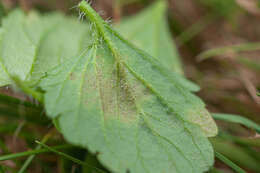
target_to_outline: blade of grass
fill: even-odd
[[[244,147],[245,152],[246,152],[252,157],[259,162],[260,165],[260,158],[259,151],[256,151],[258,150],[249,146],[241,144],[243,145],[240,146]]]
[[[242,145],[250,146],[251,147],[260,147],[260,139],[258,138],[244,138],[231,135],[228,133],[223,131],[219,131],[219,132],[218,136],[226,140],[228,140],[236,143]]]
[[[256,43],[245,43],[234,45],[222,47],[216,48],[211,49],[204,52],[203,52],[197,56],[198,61],[202,61],[207,59],[211,57],[225,54],[229,53],[233,53],[245,51],[249,51],[260,50],[260,43],[258,42],[254,42]]]
[[[44,112],[44,110],[42,106],[40,105],[38,106],[27,101],[25,101],[9,96],[1,94],[0,95],[0,114],[1,116],[5,116],[9,118],[26,120],[26,121],[34,123],[41,125],[48,125],[50,122],[46,116],[41,116],[41,119],[40,117],[34,115],[38,114],[42,115]]]
[[[128,5],[132,3],[135,3],[140,2],[140,0],[117,0],[117,3],[120,3],[121,6]],[[142,2],[143,1],[141,1],[141,2]]]
[[[78,159],[66,154],[59,151],[53,148],[48,146],[41,142],[37,141],[35,141],[36,143],[52,152],[53,152],[59,155],[65,157],[63,158],[67,158],[67,159],[72,161],[80,165],[82,165],[93,168],[94,169],[97,171],[104,173],[106,173],[106,172],[98,168],[92,166]]]
[[[12,107],[11,105],[4,105],[0,104],[0,114],[2,117],[11,118],[8,120],[24,120],[30,123],[36,124],[42,126],[46,126],[51,123],[51,121],[42,115],[43,115],[43,109],[42,111],[38,111],[26,109],[22,108],[24,107],[20,107],[18,108],[20,109],[15,109],[19,107]],[[40,115],[40,117],[38,116],[34,116],[36,115]]]
[[[188,42],[193,38],[205,28],[210,24],[214,22],[217,17],[215,14],[209,14],[203,17],[193,24],[187,29],[178,36],[177,35],[178,45],[181,46]]]
[[[25,171],[28,167],[32,161],[34,159],[35,155],[30,155],[24,163],[18,172],[19,173],[24,173]],[[42,140],[42,143],[44,143],[48,141],[48,140],[55,132],[56,131],[52,130],[44,136]],[[35,150],[40,149],[41,149],[41,145],[38,145],[35,149]]]
[[[223,139],[219,137],[214,137],[216,138],[210,138],[211,144],[212,142],[213,147],[216,152],[220,153],[228,158],[233,162],[240,166],[256,172],[258,172],[260,171],[259,162],[255,157],[250,154],[244,146],[238,145],[232,141]]]
[[[225,141],[229,141],[235,144],[236,145],[240,146],[244,151],[246,153],[257,161],[260,162],[260,156],[256,149],[260,147],[260,139],[258,138],[247,138],[239,137],[231,135],[230,134],[223,131],[220,131],[218,135],[218,138],[220,138],[224,140]],[[216,148],[215,149],[216,151]]]
[[[47,149],[37,149],[29,151],[28,151],[17,153],[10,154],[2,156],[0,156],[0,161],[10,160],[18,158],[27,156],[40,154],[42,153],[51,152]],[[52,147],[55,149],[65,149],[73,147],[73,145],[69,145],[68,144],[64,145],[61,145]]]
[[[0,150],[1,148],[3,152],[9,152],[9,151],[5,143],[0,139]]]
[[[248,67],[255,70],[260,72],[260,63],[256,62],[256,60],[252,60],[248,58],[242,57],[238,57],[238,61],[242,64],[243,64]]]
[[[0,134],[3,134],[13,136],[14,134],[14,132],[17,128],[18,125],[15,121],[14,123],[8,119],[8,123],[4,123],[0,125]],[[19,133],[19,137],[20,137],[27,141],[27,143],[31,143],[36,139],[38,135],[37,131],[29,131],[31,130],[26,128],[24,129]],[[4,149],[2,147],[1,139],[0,141],[0,148]],[[9,152],[5,151],[3,152],[7,153]]]
[[[251,128],[255,130],[256,132],[260,133],[260,126],[254,122],[253,121],[241,116],[237,115],[227,114],[217,113],[213,113],[212,115],[214,119],[219,120],[221,120],[233,123],[238,123],[243,125],[249,128]]]
[[[0,133],[13,133],[17,127],[18,126],[17,123],[11,123],[13,122],[10,123],[1,125],[0,128]]]
[[[220,160],[231,168],[238,173],[246,173],[246,171],[245,171],[237,165],[220,153],[216,152],[215,151],[215,156]]]
[[[5,171],[3,167],[3,166],[0,165],[0,173],[5,173]]]
[[[13,104],[18,105],[16,104],[22,105],[26,107],[32,108],[36,108],[39,109],[40,107],[35,105],[35,104],[32,103],[27,101],[23,101],[18,99],[17,98],[6,95],[0,93],[0,102]]]

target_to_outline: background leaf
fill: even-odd
[[[179,55],[170,34],[167,18],[166,14],[167,2],[163,0],[159,0],[146,9],[142,11],[138,14],[134,16],[125,19],[116,27],[123,36],[130,40],[134,43],[140,48],[144,50],[154,57],[159,59],[161,63],[170,69],[180,74],[183,74],[183,70]]]
[[[250,128],[254,129],[256,132],[260,133],[260,126],[256,123],[244,117],[237,115],[228,114],[218,113],[214,113],[212,114],[213,118],[214,118],[218,120],[223,120],[228,122],[237,123],[238,123],[247,127]]]
[[[44,21],[40,21],[39,17],[37,13],[30,13],[27,17],[21,10],[15,10],[8,15],[8,17],[3,19],[2,27],[1,31],[0,54],[0,64],[1,62],[0,70],[0,74],[1,78],[0,85],[1,86],[7,85],[13,83],[9,76],[15,76],[24,81],[26,81],[28,78],[38,52],[39,44],[45,34],[56,22],[50,19],[46,20],[40,19]]]
[[[89,31],[89,26],[85,24],[80,23],[80,21],[73,18],[65,17],[60,15],[56,17],[60,18],[59,19],[56,24],[45,36],[42,40],[38,48],[37,56],[33,65],[33,68],[31,72],[31,82],[36,84],[40,82],[40,80],[48,75],[47,72],[56,68],[56,69],[68,60],[72,60],[78,54],[83,52],[83,50],[87,48],[87,40],[91,41],[91,37],[85,37]],[[46,16],[47,20],[52,18],[56,16],[57,14],[54,15]]]

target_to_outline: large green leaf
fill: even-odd
[[[160,0],[155,3],[148,8],[141,12],[135,16],[130,17],[123,20],[122,21],[119,26],[116,26],[121,34],[136,44],[140,48],[146,51],[154,57],[159,59],[163,65],[176,72],[180,74],[183,74],[182,64],[181,66],[180,58],[173,41],[170,34],[169,27],[167,21],[166,13],[167,1]]]
[[[62,65],[67,60],[72,58],[76,55],[81,54],[86,47],[92,42],[92,36],[86,36],[89,32],[88,25],[84,25],[72,18],[66,18],[59,14],[52,14],[41,17],[36,13],[29,13],[29,15],[25,15],[22,11],[17,10],[12,13],[4,20],[3,29],[0,30],[0,36],[1,40],[0,45],[2,55],[0,59],[1,65],[0,72],[1,81],[0,79],[1,86],[12,83],[10,77],[17,77],[22,81],[30,81],[30,85],[38,83],[42,78],[46,77],[48,71]],[[198,124],[200,124],[208,136],[213,136],[216,132],[215,125],[207,111],[205,111],[203,104],[199,103],[201,113],[190,113],[190,118],[188,119]],[[197,87],[178,75],[176,73],[174,76],[170,76],[174,81],[180,83],[182,88],[192,91],[196,90]],[[155,5],[158,6],[162,6],[161,2]],[[12,36],[18,33],[21,33],[16,37]],[[20,42],[26,42],[21,45]],[[19,43],[17,45],[13,43]],[[29,52],[29,55],[25,54]]]
[[[9,77],[16,76],[20,79],[36,87],[40,87],[45,91],[44,98],[44,105],[49,116],[58,120],[62,132],[67,140],[74,144],[80,145],[88,149],[93,153],[98,153],[99,160],[108,168],[114,172],[125,172],[129,170],[134,173],[153,172],[192,172],[197,173],[206,171],[212,166],[214,157],[211,145],[205,136],[214,136],[217,132],[216,126],[201,100],[190,92],[193,90],[190,83],[181,76],[164,67],[163,63],[132,45],[124,39],[101,19],[86,3],[82,2],[80,6],[91,20],[93,26],[90,32],[88,24],[81,24],[74,19],[66,18],[60,15],[52,15],[40,17],[36,14],[32,15],[35,22],[31,23],[30,17],[25,15],[21,12],[15,12],[4,21],[0,47],[2,71],[0,77],[6,76],[8,85],[12,82]],[[20,49],[15,50],[12,45]],[[7,39],[11,37],[12,42]]]
[[[61,130],[67,140],[73,143],[87,148],[93,153],[98,153],[99,160],[107,167],[114,172],[124,172],[128,170],[135,173],[152,172],[204,172],[212,166],[214,157],[211,145],[202,131],[199,125],[206,125],[205,130],[211,135],[216,135],[216,126],[211,119],[201,122],[200,116],[207,113],[201,100],[192,94],[185,85],[185,80],[180,76],[168,70],[157,60],[130,44],[107,25],[84,0],[79,7],[85,12],[93,23],[93,31],[84,36],[90,38],[94,37],[93,42],[83,42],[87,48],[83,51],[79,51],[78,55],[64,61],[62,65],[47,71],[47,77],[42,80],[40,85],[45,92],[45,103],[47,114],[53,118],[58,118]],[[199,120],[196,125],[195,120]]]

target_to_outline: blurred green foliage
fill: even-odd
[[[237,5],[235,0],[200,0],[201,2],[202,3],[212,10],[215,13],[222,16],[227,16],[232,14],[238,7],[238,5]]]

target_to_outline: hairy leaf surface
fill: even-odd
[[[179,55],[174,45],[173,39],[172,41],[167,21],[166,12],[167,2],[161,0],[156,2],[152,5],[138,14],[127,18],[122,20],[122,21],[117,28],[121,34],[134,43],[140,48],[146,51],[154,57],[159,59],[163,65],[176,72],[183,75],[183,71]]]
[[[73,143],[87,148],[93,153],[97,153],[100,161],[113,172],[124,172],[128,170],[135,173],[176,172],[184,173],[191,172],[197,173],[206,171],[213,163],[213,151],[209,142],[199,126],[201,122],[194,123],[194,118],[207,113],[201,100],[192,94],[185,85],[185,80],[179,75],[168,70],[156,59],[130,44],[104,22],[86,2],[82,2],[79,7],[86,13],[93,24],[93,29],[87,37],[94,37],[93,42],[85,42],[86,50],[78,52],[78,55],[65,61],[63,65],[48,71],[46,76],[39,85],[46,91],[45,98],[45,104],[48,115],[53,118],[58,117],[61,130],[67,140]],[[213,121],[208,121],[212,129],[208,129],[211,135],[216,133],[216,128]]]

